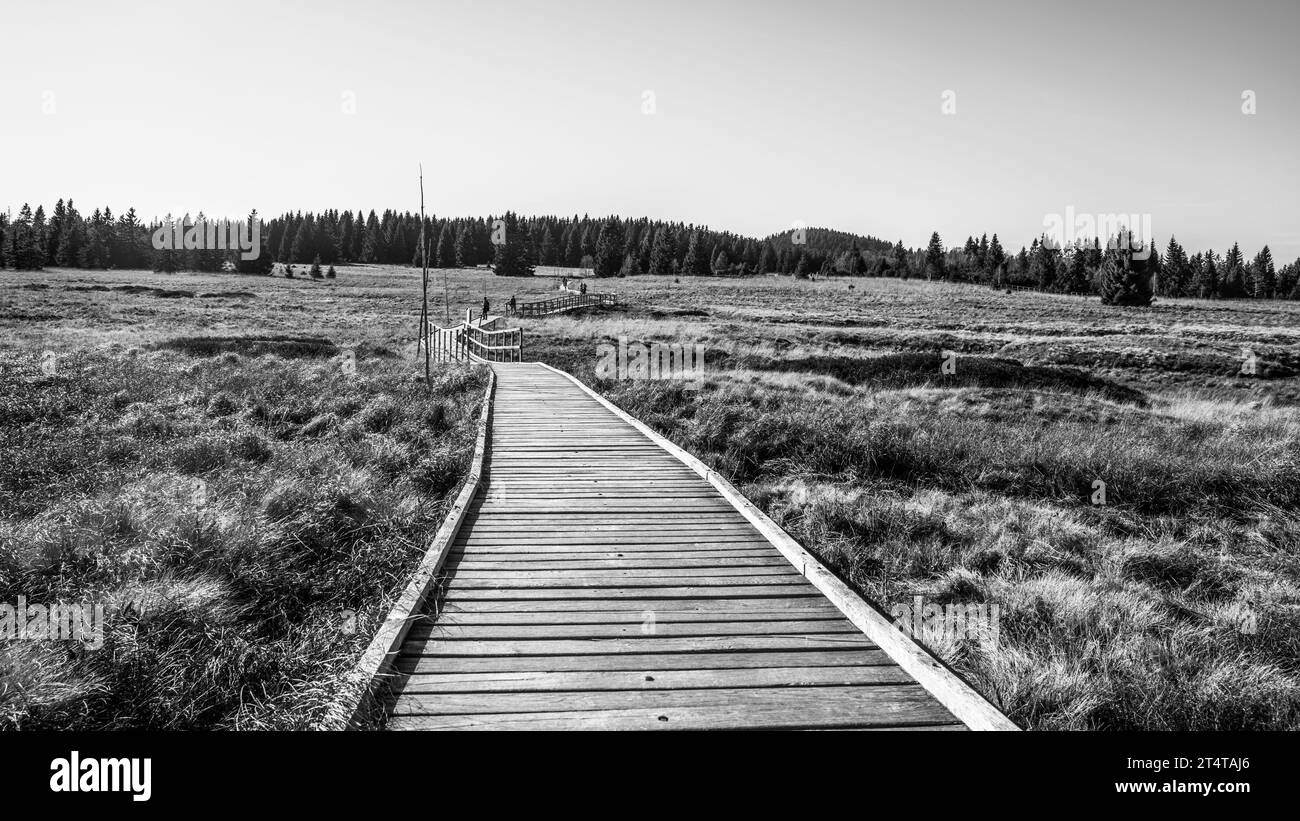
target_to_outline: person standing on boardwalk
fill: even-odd
[[[481,315],[482,319],[486,319],[488,316],[490,308],[489,298],[485,295],[483,299],[482,307],[482,311]]]
[[[512,295],[508,303],[509,309],[512,315],[517,313],[517,306],[516,295]]]

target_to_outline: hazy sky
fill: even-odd
[[[1029,243],[1050,213],[1148,213],[1161,248],[1172,231],[1190,250],[1240,241],[1250,254],[1267,241],[1281,262],[1300,256],[1300,0],[1245,2],[767,2],[492,2],[77,2],[5,3],[0,63],[0,209],[72,196],[81,210],[134,206],[143,217],[203,210],[210,215],[275,214],[287,209],[417,209],[416,163],[425,163],[427,208],[441,216],[517,212],[650,215],[764,236],[801,221],[921,244],[937,229],[950,246],[982,231],[997,232],[1009,248]],[[1242,114],[1244,90],[1256,93],[1256,114]],[[956,114],[941,111],[948,90],[955,93]],[[653,91],[654,113],[644,113],[645,91]]]

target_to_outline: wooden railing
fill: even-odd
[[[570,294],[541,301],[522,304],[518,305],[515,314],[521,317],[535,317],[570,310],[577,308],[600,305],[616,306],[618,302],[617,295],[605,293]]]
[[[432,360],[442,362],[522,362],[522,329],[496,329],[500,317],[472,319],[467,311],[467,320],[459,325],[448,328],[436,328],[430,333],[429,344]]]

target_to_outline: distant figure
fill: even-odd
[[[489,298],[485,295],[483,300],[481,317],[485,320],[488,316],[490,308]]]
[[[587,285],[585,282],[581,283],[580,284],[580,293],[585,294],[587,291]]]
[[[517,311],[517,307],[516,296],[512,295],[508,303],[511,314],[515,314]]]

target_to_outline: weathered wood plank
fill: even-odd
[[[912,684],[840,688],[830,687],[649,691],[586,694],[581,700],[571,693],[440,696],[413,695],[396,703],[390,726],[394,729],[549,729],[572,728],[617,730],[640,729],[791,729],[825,727],[879,727],[953,723],[951,715],[919,686]],[[588,709],[574,709],[575,702]]]
[[[609,655],[624,653],[663,653],[791,650],[808,648],[857,647],[875,647],[866,637],[858,633],[812,633],[780,635],[707,636],[691,637],[638,636],[633,638],[532,640],[520,639],[446,641],[435,638],[426,641],[412,640],[403,649],[403,655],[456,656],[505,656],[538,655],[542,656]]]
[[[709,689],[814,686],[848,686],[911,683],[912,679],[895,664],[812,667],[808,666],[688,670],[559,672],[523,671],[472,673],[415,674],[405,685],[402,694],[591,691]]]
[[[571,624],[508,624],[420,623],[413,626],[408,635],[411,640],[427,639],[440,641],[491,640],[508,640],[635,638],[646,636],[677,638],[692,636],[802,635],[811,634],[856,633],[854,626],[844,620],[747,621],[731,622],[681,622],[663,621],[648,615],[642,623],[605,624],[601,623]]]
[[[888,655],[876,648],[833,649],[803,648],[796,651],[774,652],[672,653],[569,656],[537,656],[503,657],[498,656],[448,657],[414,655],[399,657],[395,668],[408,675],[463,673],[545,673],[618,671],[648,673],[667,670],[703,670],[828,667],[894,665]]]

